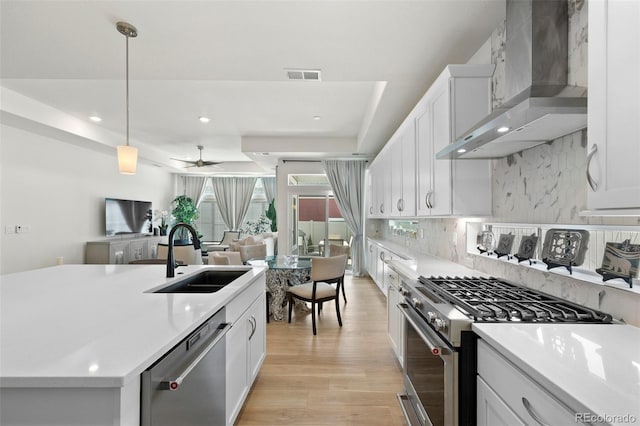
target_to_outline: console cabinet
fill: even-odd
[[[640,207],[640,175],[637,170],[640,159],[640,144],[637,139],[640,132],[640,54],[640,1],[591,0],[589,4],[588,83],[589,91],[588,114],[587,179],[588,191],[588,208],[596,210],[617,210],[621,214],[638,214]]]
[[[162,242],[166,242],[166,237],[161,237],[143,236],[145,237],[124,238],[95,241],[86,242],[86,264],[126,264],[134,260],[152,259],[157,257],[157,245]]]

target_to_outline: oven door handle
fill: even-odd
[[[451,355],[453,352],[443,340],[434,332],[429,329],[429,327],[420,326],[418,321],[423,321],[422,319],[418,320],[414,319],[415,315],[407,303],[399,303],[397,306],[400,310],[407,321],[414,329],[429,348],[431,352],[434,356]]]

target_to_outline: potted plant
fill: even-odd
[[[190,225],[195,229],[199,236],[201,236],[197,229],[195,222],[199,216],[199,212],[193,200],[185,195],[179,195],[171,202],[175,205],[172,211],[172,215],[174,218],[174,224],[182,222]],[[189,235],[186,229],[178,229],[178,238],[180,239],[175,241],[176,244],[189,244]]]
[[[270,224],[271,232],[277,232],[277,221],[275,205],[275,199],[273,199],[269,204],[268,208],[265,213],[266,218],[268,218],[271,222]]]

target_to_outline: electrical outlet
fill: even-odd
[[[18,233],[26,233],[30,232],[30,226],[28,225],[16,225],[15,228],[15,232]]]

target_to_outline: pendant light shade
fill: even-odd
[[[129,141],[129,62],[128,43],[130,37],[137,37],[137,29],[133,26],[125,22],[118,22],[116,25],[118,31],[125,36],[126,40],[126,145],[119,145],[117,148],[119,170],[121,174],[136,175],[137,163],[138,149],[130,146]]]
[[[134,147],[127,145],[118,145],[117,150],[119,172],[122,174],[135,175],[137,168],[137,163],[138,149]]]

